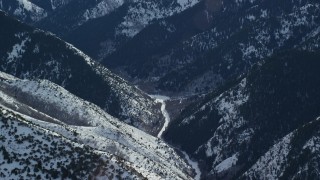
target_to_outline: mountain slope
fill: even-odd
[[[47,10],[40,7],[28,0],[9,0],[11,1],[5,0],[0,0],[0,10],[2,10],[13,16],[14,16],[19,19],[20,19],[25,22],[30,23],[38,21],[46,17],[48,14]]]
[[[167,178],[190,179],[189,174],[193,173],[191,169],[186,163],[175,151],[159,139],[145,133],[137,129],[120,122],[95,105],[79,98],[73,95],[61,87],[46,80],[21,80],[4,73],[0,73],[0,87],[0,104],[2,109],[6,109],[16,116],[23,117],[28,125],[31,125],[48,132],[67,139],[72,144],[77,144],[83,149],[83,145],[90,147],[89,149],[84,149],[95,154],[110,155],[106,157],[111,159],[115,156],[119,158],[119,166],[125,168],[129,167],[128,172],[131,168],[132,172],[147,178],[157,178],[155,179]],[[10,130],[1,132],[2,137],[10,135]],[[70,161],[73,157],[64,157]],[[128,174],[130,179],[135,177]],[[91,168],[87,171],[94,171]],[[34,119],[36,116],[40,120]],[[62,138],[57,138],[58,141]],[[3,147],[8,148],[8,146]]]
[[[140,174],[133,170],[120,159],[107,153],[102,153],[92,149],[93,148],[76,143],[53,132],[42,128],[27,121],[27,120],[16,114],[0,107],[0,121],[1,131],[0,135],[1,139],[0,156],[0,177],[6,179],[28,179],[71,178],[76,178],[74,179],[95,177],[104,178],[119,177],[132,179],[137,178],[137,179],[142,178]]]
[[[73,0],[9,0],[11,1],[5,0],[0,0],[0,10],[2,10],[12,16],[24,22],[29,24],[33,24],[51,15],[55,10],[61,8],[71,2]]]
[[[236,177],[241,175],[246,171],[280,139],[290,133],[317,118],[319,114],[319,89],[320,85],[319,72],[316,67],[320,64],[318,60],[320,56],[319,52],[308,52],[296,50],[281,53],[265,60],[265,63],[257,65],[252,69],[248,75],[212,93],[202,102],[191,106],[182,113],[182,115],[173,122],[164,136],[167,141],[179,145],[190,154],[205,162],[204,166],[210,178],[217,178]]]
[[[39,6],[40,7],[41,7],[51,13],[53,11],[66,5],[72,1],[74,0],[28,0],[31,2]]]
[[[210,91],[237,77],[248,70],[255,63],[278,52],[298,46],[307,39],[306,35],[317,32],[320,21],[317,15],[320,11],[319,2],[303,0],[288,1],[269,1],[258,0],[254,1],[215,1],[214,9],[205,1],[192,8],[187,10],[180,14],[155,22],[146,28],[124,46],[103,60],[104,64],[123,73],[123,76],[128,76],[144,83],[148,81],[157,89],[183,94],[188,93],[201,93]]]
[[[278,52],[296,47],[304,43],[312,33],[318,33],[320,7],[318,1],[296,0],[279,2],[275,0],[268,2],[262,0],[228,1],[224,2],[220,0],[190,1],[174,1],[170,3],[166,1],[120,1],[116,0],[110,1],[98,0],[100,1],[74,1],[58,9],[52,14],[36,25],[42,28],[52,31],[93,57],[122,76],[143,87],[147,87],[155,92],[160,91],[166,91],[180,95],[206,93],[216,88],[246,72],[257,62]]]
[[[97,18],[105,15],[111,12],[118,7],[123,4],[123,0],[107,0],[89,1],[82,0],[78,1],[72,1],[69,3],[56,10],[46,18],[39,23],[41,28],[48,30],[57,34],[61,35],[73,30],[89,20]]]
[[[134,36],[151,23],[152,21],[176,14],[192,6],[198,2],[198,0],[189,0],[183,1],[177,0],[169,2],[170,1],[162,1],[146,0],[148,1],[137,0],[129,1],[115,0],[85,1],[84,0],[72,2],[36,24],[39,27],[57,34],[96,59],[101,59],[112,52]]]
[[[0,37],[3,41],[0,42],[0,70],[21,78],[31,78],[46,79],[60,85],[72,93],[99,106],[112,115],[132,125],[152,134],[156,134],[161,129],[164,119],[161,113],[159,105],[152,99],[137,88],[130,86],[127,82],[115,75],[105,68],[94,62],[87,56],[69,44],[48,33],[32,28],[10,18],[3,13],[0,13],[0,21],[2,25],[0,29]]]
[[[275,145],[263,156],[243,175],[242,179],[263,179],[267,178],[280,179],[317,179],[320,175],[318,171],[319,167],[319,163],[320,159],[319,154],[320,147],[319,146],[320,127],[319,120],[316,120],[300,128],[289,134],[282,139]]]

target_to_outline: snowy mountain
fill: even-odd
[[[315,0],[233,0],[229,1],[215,0],[102,0],[16,0],[8,1],[0,0],[0,6],[8,15],[0,11],[0,124],[3,129],[0,134],[0,169],[0,178],[59,178],[68,177],[78,179],[80,175],[86,178],[117,179],[305,179],[319,179],[320,97],[319,51],[320,29],[320,3]],[[11,15],[35,27],[28,26],[8,16]],[[60,153],[55,155],[50,150]],[[53,163],[46,163],[50,159]]]
[[[208,172],[207,178],[219,179],[241,177],[251,177],[259,179],[273,176],[277,179],[282,176],[289,177],[294,175],[304,177],[320,177],[310,168],[311,174],[305,174],[308,170],[302,168],[310,166],[317,169],[317,165],[313,166],[312,162],[316,160],[319,147],[315,146],[310,155],[300,163],[299,158],[305,158],[304,150],[313,147],[302,144],[319,138],[318,129],[309,132],[302,130],[312,121],[318,117],[320,101],[318,92],[320,85],[319,72],[317,68],[319,63],[320,52],[308,52],[296,50],[292,50],[275,55],[254,67],[249,74],[234,82],[208,95],[203,102],[194,104],[184,110],[181,116],[172,122],[164,136],[167,141],[180,146],[186,151],[203,162],[204,172]],[[298,138],[306,137],[303,141],[297,140],[299,144],[296,151],[293,145],[287,145],[294,136],[288,135],[295,131],[300,133]],[[291,159],[296,165],[289,162],[284,159]],[[287,154],[292,151],[298,154]]]
[[[35,4],[28,0],[0,0],[0,10],[2,10],[22,20],[22,21],[30,23],[38,21],[42,19],[47,16],[47,10]]]
[[[264,155],[243,175],[242,179],[262,179],[271,178],[276,179],[280,177],[282,179],[315,179],[319,178],[319,171],[318,173],[320,159],[319,154],[319,120],[317,120],[307,124],[300,128],[294,131],[283,138],[276,144]]]
[[[109,0],[89,1],[81,0],[72,2],[62,8],[58,9],[48,17],[37,23],[37,26],[43,29],[53,32],[82,50],[87,54],[99,60],[113,52],[151,23],[155,20],[167,17],[178,13],[196,4],[200,0],[176,0],[172,1],[136,0],[125,1],[121,0]]]
[[[0,37],[2,40],[0,43],[0,69],[5,72],[20,78],[39,79],[46,79],[60,85],[72,93],[99,106],[112,115],[130,124],[154,135],[159,132],[164,122],[164,118],[160,110],[160,105],[143,92],[135,87],[130,85],[124,80],[110,72],[109,70],[101,66],[90,58],[74,47],[51,34],[30,27],[12,19],[2,13],[0,15],[0,21],[3,25],[0,29]]]
[[[6,131],[1,131],[1,135],[3,142],[2,150],[7,157],[2,159],[3,162],[7,158],[9,163],[5,163],[3,168],[8,167],[15,167],[15,169],[8,169],[8,172],[15,172],[25,171],[29,167],[26,159],[30,157],[29,162],[35,166],[33,171],[27,173],[43,176],[48,173],[53,176],[50,170],[54,171],[60,168],[67,173],[63,175],[78,175],[78,179],[82,175],[104,175],[108,176],[112,175],[109,171],[116,173],[125,172],[122,176],[128,176],[129,179],[133,179],[137,176],[140,177],[160,179],[164,178],[191,179],[189,175],[193,171],[180,156],[174,150],[159,139],[145,133],[135,128],[122,123],[108,114],[97,106],[91,103],[78,98],[61,87],[46,80],[22,80],[4,73],[0,73],[0,104],[2,115],[2,125],[6,127]],[[76,166],[78,171],[71,172],[75,162],[81,162],[80,167]],[[56,148],[62,153],[55,156],[52,152]],[[96,161],[86,163],[92,156]],[[45,159],[53,159],[51,166]],[[112,164],[116,165],[115,170],[110,167]],[[13,174],[8,174],[5,176],[14,177]],[[13,165],[21,162],[20,166]],[[27,157],[22,155],[28,152]],[[65,143],[69,148],[63,147]],[[36,143],[40,142],[40,145],[31,143]],[[15,136],[10,136],[13,132]],[[86,165],[89,169],[85,169]]]
[[[37,5],[42,8],[48,10],[46,11],[51,12],[66,5],[72,1],[74,0],[28,0],[31,2]]]
[[[112,177],[132,178],[141,178],[142,176],[116,156],[111,155],[107,153],[100,152],[82,144],[76,143],[66,138],[51,131],[45,129],[12,112],[0,107],[1,142],[0,153],[0,171],[1,169],[0,177],[3,179],[37,179],[64,178],[72,178],[76,179],[94,177],[108,178],[112,179]]]
[[[50,15],[54,11],[66,5],[73,0],[0,0],[0,10],[2,10],[13,16],[26,23],[33,24],[45,18]]]
[[[195,0],[189,1],[156,1],[152,0],[144,1],[137,0],[129,1],[111,0],[83,1],[74,1],[57,9],[47,17],[37,23],[38,27],[51,31],[71,43],[121,76],[148,91],[154,93],[159,91],[173,93],[180,95],[206,93],[219,87],[249,70],[257,62],[278,52],[296,47],[311,40],[310,36],[317,36],[319,23],[319,1],[298,0],[279,2],[275,0],[267,2],[262,0],[226,1]]]
[[[71,1],[65,5],[59,8],[54,10],[48,17],[40,22],[39,23],[42,28],[47,29],[59,35],[64,34],[77,28],[87,21],[103,16],[108,14],[123,4],[123,0],[104,0],[90,1],[81,0],[77,1]]]
[[[179,14],[162,19],[153,23],[144,29],[135,37],[115,52],[104,59],[103,63],[123,74],[123,77],[128,77],[148,86],[152,85],[157,90],[169,91],[184,95],[192,93],[204,93],[216,88],[248,71],[252,65],[267,57],[284,50],[293,48],[302,44],[312,35],[319,33],[318,29],[320,21],[318,17],[320,10],[318,1],[297,0],[280,1],[246,0],[244,1],[216,1],[214,7],[203,1]]]

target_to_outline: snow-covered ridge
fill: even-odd
[[[0,8],[5,11],[25,21],[30,21],[35,22],[40,20],[46,17],[47,15],[47,11],[40,7],[34,4],[28,0],[10,0],[12,1],[4,0],[0,0]]]
[[[247,102],[249,98],[249,94],[246,92],[247,80],[245,77],[237,86],[226,92],[222,94],[214,100],[214,104],[222,117],[219,121],[220,126],[218,127],[213,136],[203,147],[199,147],[199,149],[204,148],[206,153],[207,157],[215,157],[213,164],[213,170],[216,172],[221,172],[226,170],[230,168],[237,163],[237,152],[233,152],[234,154],[230,157],[226,159],[222,158],[227,155],[223,153],[224,149],[231,145],[233,137],[232,136],[233,132],[237,129],[245,126],[246,122],[240,115],[239,108],[242,105]],[[236,137],[236,139],[240,144],[250,139],[250,133],[245,130]]]
[[[305,173],[312,171],[312,168],[317,169],[319,168],[319,164],[314,162],[319,162],[320,156],[319,157],[320,148],[319,141],[320,143],[319,131],[320,133],[319,124],[319,118],[318,120],[313,121],[290,133],[281,139],[280,138],[279,142],[272,147],[260,158],[257,161],[252,167],[243,174],[243,178],[256,179],[279,179],[279,177],[288,176],[288,174],[284,175],[289,167],[289,170],[293,165],[292,163],[300,162],[298,164],[294,164],[299,167],[293,172],[290,173],[289,177],[295,178],[299,178],[303,177]],[[312,134],[306,135],[304,131],[310,131],[310,126],[314,126],[316,128],[311,130]],[[300,156],[305,156],[305,152],[309,152],[307,160]],[[313,171],[317,178],[320,174],[320,173],[316,171]],[[302,159],[302,161],[291,161],[294,159]],[[303,144],[296,146],[297,140],[298,138],[298,142]]]
[[[131,125],[151,134],[157,134],[160,130],[163,117],[160,108],[156,107],[156,103],[152,99],[139,89],[133,86],[98,63],[72,45],[65,42],[54,35],[54,34],[25,26],[3,14],[4,18],[10,22],[12,21],[14,31],[8,30],[10,35],[8,38],[12,38],[14,40],[3,44],[7,52],[0,55],[1,57],[1,70],[10,74],[18,76],[23,79],[46,79],[59,85],[67,89],[73,93],[91,102],[95,103],[104,110],[110,113]],[[91,84],[86,87],[79,87],[84,80]],[[22,29],[14,29],[15,23],[21,25]],[[100,89],[92,87],[99,85],[103,86]],[[96,93],[100,93],[100,97],[97,97]],[[64,52],[62,53],[58,52],[57,49]],[[81,93],[82,89],[87,93]],[[10,26],[3,26],[9,29]]]
[[[89,21],[87,20],[98,18],[106,15],[110,13],[125,3],[124,2],[123,0],[103,0],[94,7],[85,11],[83,15],[84,19],[85,20],[80,21],[78,25],[84,24],[82,23]]]
[[[9,74],[5,73],[1,71],[0,72],[0,80],[17,80],[19,79]]]
[[[225,74],[234,74],[237,70],[238,66],[249,67],[258,61],[269,57],[279,50],[289,48],[295,45],[299,49],[299,42],[303,43],[318,33],[320,7],[318,2],[300,1],[296,0],[283,2],[282,7],[278,7],[279,11],[271,7],[278,6],[279,1],[272,1],[268,4],[263,1],[257,1],[243,0],[235,3],[235,1],[224,1],[222,10],[218,13],[220,18],[213,17],[213,23],[211,29],[196,34],[189,38],[181,40],[178,45],[168,49],[166,53],[161,53],[147,57],[154,60],[156,65],[153,69],[157,70],[164,65],[163,60],[169,64],[159,72],[166,75],[173,71],[181,76],[189,76],[188,81],[183,82],[186,84],[193,81],[198,82],[198,77],[205,78],[207,73],[212,70],[207,70],[200,75],[184,73],[188,71],[189,64],[197,64],[197,60],[205,53],[217,50],[217,57],[222,63],[211,65],[215,72],[229,72]],[[304,44],[304,49],[317,49],[320,47],[318,44],[319,38],[315,38],[313,46]],[[183,85],[185,90],[196,89],[200,90],[208,85],[196,84],[190,88],[188,85]],[[177,81],[179,82],[178,78],[172,77],[172,79],[164,78],[160,80],[165,80],[168,85]],[[217,73],[218,76],[222,74],[221,78],[223,82],[230,77],[222,73]],[[250,33],[240,40],[238,35],[246,32]],[[215,76],[209,76],[211,81],[216,80]],[[137,72],[143,72],[140,74],[147,72],[137,68]],[[168,28],[167,34],[171,34],[171,28]],[[224,46],[230,42],[232,47]],[[175,87],[173,84],[171,90],[175,92]],[[209,87],[209,89],[214,89],[217,85]],[[224,23],[224,18],[229,20]],[[243,66],[238,64],[243,61]],[[220,52],[220,48],[225,50]],[[164,87],[164,82],[160,84]],[[176,68],[182,65],[182,68]]]
[[[142,29],[146,27],[151,21],[156,20],[163,18],[168,17],[181,12],[188,8],[193,6],[201,0],[178,0],[173,2],[169,5],[164,5],[160,2],[155,2],[151,0],[144,1],[140,1],[136,0],[136,1],[132,7],[131,5],[128,13],[125,17],[123,22],[117,27],[117,35],[123,35],[128,37],[132,37],[139,33]]]
[[[23,103],[53,117],[61,121],[63,125],[38,120],[22,114],[26,118],[41,127],[47,129],[70,139],[77,138],[77,142],[87,145],[100,151],[116,155],[124,159],[130,163],[134,169],[140,173],[145,177],[158,179],[167,178],[190,179],[187,172],[190,167],[175,153],[175,151],[159,139],[151,136],[135,128],[122,123],[108,114],[98,107],[77,97],[60,87],[46,80],[37,80],[31,81],[18,79],[1,72],[1,88],[3,93],[10,97],[13,89],[14,94],[12,95],[11,100],[5,102],[14,104],[18,106],[16,109]],[[51,110],[55,112],[50,114]],[[27,95],[28,99],[24,100]]]
[[[14,11],[14,15],[20,16],[24,16],[25,15],[25,11],[29,11],[27,12],[31,13],[31,19],[34,21],[38,21],[42,19],[47,16],[47,12],[43,9],[39,7],[27,0],[16,0],[19,2],[20,6],[20,8],[18,8]]]
[[[156,104],[152,99],[139,89],[137,87],[128,85],[127,81],[120,77],[111,73],[108,69],[100,65],[88,56],[81,51],[70,44],[66,43],[67,48],[71,49],[74,53],[84,58],[86,62],[92,69],[95,73],[104,78],[106,82],[107,82],[113,86],[113,88],[116,88],[118,92],[121,96],[117,97],[122,101],[122,115],[125,117],[135,117],[143,122],[133,122],[129,118],[126,123],[132,124],[132,122],[135,127],[139,127],[148,132],[151,132],[158,128],[154,126],[154,123],[158,123],[159,119],[154,118],[155,112],[158,113],[158,110],[154,110],[154,112],[151,112],[150,109],[144,108],[146,106],[150,108],[154,107]],[[129,92],[136,92],[134,93],[127,93]],[[143,123],[145,125],[140,125]],[[144,126],[147,125],[147,127]]]
[[[290,143],[292,139],[294,133],[290,133],[285,137],[278,143],[275,145],[262,157],[243,175],[248,176],[252,176],[255,172],[255,174],[258,173],[261,179],[277,179],[277,177],[280,177],[285,167],[280,165],[284,164],[287,160],[287,156],[290,150]]]
[[[73,141],[54,132],[41,127],[29,121],[32,118],[24,117],[0,106],[0,124],[1,128],[0,137],[1,141],[0,152],[1,152],[0,159],[1,162],[6,162],[0,164],[1,177],[5,179],[32,179],[39,178],[43,179],[72,177],[77,179],[82,178],[88,178],[91,176],[105,179],[112,175],[130,179],[141,178],[139,174],[131,168],[130,162],[124,163],[116,156],[104,152],[100,152]],[[97,174],[93,173],[100,168],[101,173]],[[12,133],[16,134],[13,137]]]
[[[218,174],[223,173],[227,171],[235,166],[237,162],[239,154],[237,147],[244,143],[248,142],[252,136],[253,130],[246,128],[247,121],[242,117],[239,110],[241,106],[245,104],[249,100],[250,96],[247,89],[247,79],[245,78],[233,87],[217,96],[217,97],[200,106],[198,110],[193,113],[182,120],[181,125],[186,126],[191,123],[194,123],[194,121],[202,121],[208,120],[209,114],[216,111],[219,115],[220,119],[209,119],[218,121],[217,128],[213,131],[210,139],[204,143],[196,150],[195,154],[203,154],[207,158],[213,157],[212,163],[213,162],[210,174]],[[238,129],[243,129],[241,132],[237,132]],[[208,113],[204,115],[204,113]]]
[[[34,3],[30,0],[0,0],[0,9],[10,14],[23,21],[24,22],[31,23],[35,23],[45,18],[58,8],[68,4],[68,3],[72,1],[73,0],[43,0],[46,1],[50,1],[48,2],[44,2],[45,4],[48,3],[49,7],[42,7],[41,5],[37,5],[37,1],[36,3]]]

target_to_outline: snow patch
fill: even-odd
[[[233,166],[235,165],[238,160],[238,154],[234,154],[234,155],[224,160],[219,164],[215,167],[215,171],[218,173],[220,173],[229,169]]]
[[[77,25],[80,25],[89,20],[92,19],[98,18],[106,15],[110,13],[122,5],[123,5],[124,1],[122,0],[111,0],[113,1],[108,0],[104,0],[99,3],[94,7],[90,9],[87,9],[83,15],[84,19]]]
[[[47,14],[45,10],[39,7],[31,2],[27,0],[17,0],[20,5],[20,7],[16,8],[14,12],[13,13],[14,15],[19,16],[22,18],[27,18],[24,16],[28,15],[25,13],[29,13],[30,16],[33,21],[38,21],[42,19],[47,16]]]
[[[127,37],[132,37],[136,35],[137,34],[151,22],[154,20],[157,20],[163,18],[168,17],[181,12],[186,9],[193,6],[194,5],[200,1],[198,0],[176,0],[177,4],[173,3],[167,7],[163,7],[161,3],[157,1],[158,2],[146,1],[136,2],[136,4],[129,9],[127,16],[124,17],[124,21],[117,27],[116,32],[117,35],[123,35]]]
[[[7,53],[8,54],[8,58],[7,59],[8,63],[10,63],[17,59],[21,58],[23,54],[24,54],[26,50],[24,49],[25,47],[26,42],[28,42],[32,40],[28,37],[27,37],[18,44],[15,44],[12,49],[12,51]]]
[[[177,2],[181,7],[185,8],[191,6],[192,6],[200,1],[198,0],[177,0]]]
[[[187,161],[190,166],[191,164],[191,167],[195,170],[196,174],[196,177],[195,175],[194,180],[200,180],[201,176],[201,171],[197,162],[190,159],[189,155],[185,152],[183,151],[181,151],[185,157],[185,158]]]

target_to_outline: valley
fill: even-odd
[[[320,4],[318,0],[162,0],[9,0],[0,0],[0,179],[98,179],[159,180],[174,179],[189,180],[304,179],[316,180],[320,178],[320,125],[319,120],[320,108]]]
[[[161,105],[161,111],[165,119],[165,121],[163,125],[163,126],[157,136],[159,138],[161,138],[163,133],[164,133],[168,126],[170,122],[171,121],[170,116],[167,111],[166,108],[166,101],[170,100],[170,98],[165,96],[155,95],[150,95],[151,98],[155,99],[156,104],[157,103],[160,103]]]

